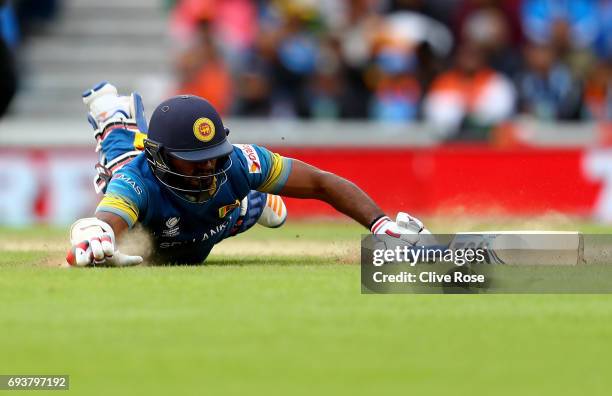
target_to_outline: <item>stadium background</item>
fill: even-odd
[[[485,0],[421,1],[417,0],[301,1],[288,2],[233,0],[153,1],[25,0],[8,2],[3,9],[4,56],[13,59],[15,67],[4,72],[4,98],[10,98],[13,75],[17,90],[0,124],[0,223],[18,225],[41,223],[64,225],[91,212],[98,198],[91,191],[95,153],[79,92],[101,80],[110,80],[123,92],[140,91],[149,113],[162,98],[183,91],[208,97],[226,115],[233,142],[259,143],[348,177],[364,188],[390,212],[405,210],[420,216],[459,214],[529,216],[552,213],[606,221],[612,220],[612,158],[606,149],[611,142],[612,98],[612,6],[610,1],[493,1]],[[289,201],[292,216],[334,216],[334,212],[321,203]]]

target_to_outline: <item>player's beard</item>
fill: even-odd
[[[184,194],[188,201],[195,203],[208,201],[216,192],[217,186],[217,179],[216,175],[211,177],[206,179],[206,182],[198,181],[194,180],[189,182],[190,189],[199,190],[201,192],[189,192]]]

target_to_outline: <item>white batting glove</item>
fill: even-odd
[[[72,226],[70,231],[71,249],[67,252],[66,260],[69,265],[78,267],[102,265],[111,266],[128,266],[140,264],[144,259],[140,256],[132,256],[121,253],[115,249],[115,238],[113,229],[105,222],[96,218],[84,218],[76,221]]]
[[[372,234],[377,235],[385,235],[394,238],[396,238],[411,245],[417,244],[421,238],[421,234],[431,234],[424,226],[420,220],[403,212],[398,212],[395,223],[387,216],[382,216],[375,221],[371,227]]]

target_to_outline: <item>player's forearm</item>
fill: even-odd
[[[128,224],[119,216],[113,213],[103,211],[99,211],[95,213],[95,217],[102,221],[106,222],[113,230],[116,239],[120,239],[123,233],[128,230]]]
[[[326,202],[342,213],[352,218],[364,226],[369,228],[373,221],[384,213],[368,195],[353,183],[341,177],[329,172],[322,171],[310,165],[298,160],[293,160],[292,170],[280,195],[298,198],[304,198],[317,199]]]
[[[321,183],[321,189],[319,199],[326,202],[342,213],[352,218],[367,228],[371,226],[372,221],[381,216],[383,212],[380,208],[366,193],[353,183],[343,178],[331,173],[323,172]]]

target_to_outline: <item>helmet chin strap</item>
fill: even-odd
[[[198,193],[186,193],[182,194],[177,192],[170,188],[168,188],[172,194],[179,198],[180,199],[189,203],[195,204],[199,204],[207,202],[212,198],[212,194],[208,199],[203,200],[199,199],[196,195]]]
[[[193,191],[181,191],[181,190],[171,186],[162,180],[156,175],[155,176],[160,183],[175,196],[183,201],[194,204],[195,203],[204,203],[208,201],[214,197],[217,191],[216,186],[212,192],[205,191],[199,192]],[[207,192],[207,199],[198,199],[197,195],[201,195]],[[194,199],[190,199],[191,196]]]
[[[217,191],[217,179],[216,175],[213,179],[212,185],[210,189],[200,192],[196,192],[190,193],[192,192],[179,193],[173,189],[169,187],[172,192],[178,197],[191,203],[202,203],[206,202],[211,199],[216,195]],[[208,198],[204,200],[198,199],[198,195],[206,194],[207,194]],[[189,198],[193,196],[193,200]]]
[[[219,190],[222,185],[227,181],[227,174],[225,177],[217,187],[217,176],[214,177],[213,186],[210,190],[207,190],[200,192],[183,191],[177,188],[171,186],[166,183],[162,180],[154,173],[155,176],[160,183],[165,187],[174,195],[183,201],[193,204],[199,204],[207,202],[211,200],[216,194]],[[207,199],[199,200],[196,195],[207,193]],[[188,199],[189,195],[195,198],[194,200]]]
[[[147,153],[151,155],[147,159],[150,168],[156,179],[176,196],[185,202],[194,203],[203,203],[208,201],[214,197],[221,187],[227,180],[227,173],[233,164],[231,157],[226,157],[227,161],[223,161],[223,168],[210,176],[212,180],[209,187],[202,188],[200,183],[200,190],[188,186],[174,185],[167,180],[163,175],[157,174],[160,169],[160,164],[165,166],[164,173],[168,173],[180,177],[184,177],[196,179],[201,177],[193,177],[179,174],[167,168],[163,159],[157,157],[157,153]]]

